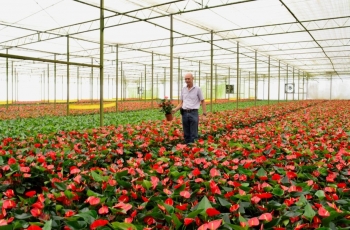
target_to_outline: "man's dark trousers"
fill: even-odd
[[[192,110],[186,111],[185,109],[182,116],[182,120],[184,135],[185,143],[187,144],[189,143],[193,143],[197,138],[198,140],[198,123],[199,119],[198,114],[198,110]]]

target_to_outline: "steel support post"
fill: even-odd
[[[180,57],[178,57],[178,104],[180,101],[180,90],[181,92],[180,84],[181,79],[182,81],[181,77],[180,64]]]
[[[77,68],[77,103],[79,100],[79,65]]]
[[[258,84],[257,79],[257,50],[255,50],[255,107],[257,104],[257,84],[258,86],[257,82]]]
[[[145,66],[145,70],[143,71],[145,71],[144,76],[145,76],[144,81],[145,86],[144,89],[144,95],[145,93],[144,98],[146,100],[147,100],[147,96],[146,93],[147,95],[146,91],[146,87],[147,75],[146,70],[147,72],[146,66],[145,64],[144,68]]]
[[[217,97],[218,87],[218,82],[217,69],[217,65],[215,65],[215,103],[217,101]]]
[[[230,85],[230,66],[228,69],[228,85]],[[228,102],[230,99],[230,92],[228,92]]]
[[[238,109],[239,94],[240,90],[239,81],[239,42],[237,42],[237,58],[236,63],[237,61],[236,65],[237,63],[236,69],[237,67],[237,83],[236,81],[237,87],[236,102],[236,109]]]
[[[154,104],[153,106],[154,100],[154,55],[152,50],[152,54],[151,69],[151,83],[152,87],[151,94],[151,108],[154,108]]]
[[[284,88],[285,94],[285,100],[288,101],[288,94],[286,90],[286,84],[288,84],[288,81],[289,67],[287,63],[286,76],[285,90]]]
[[[8,88],[9,90],[8,81],[8,57],[6,57],[6,109],[8,109],[8,104],[9,102],[8,93],[9,95],[8,90],[9,92]],[[6,53],[8,56],[8,49],[6,49]]]
[[[56,109],[56,96],[57,80],[57,67],[55,62],[54,65],[54,106]],[[55,53],[54,58],[56,61],[56,55]]]
[[[211,44],[210,51],[211,49],[210,54],[211,61],[210,66],[210,72],[211,76],[210,77],[210,112],[213,112],[212,104],[213,100],[213,29],[211,32],[211,39],[210,46]]]
[[[173,98],[173,15],[170,15],[170,100],[174,99]]]
[[[93,100],[93,67],[91,66],[91,72],[90,87],[90,99],[92,103]],[[93,58],[91,58],[91,65],[93,64]]]
[[[330,100],[332,100],[332,80],[333,78],[331,73],[330,80]]]
[[[270,56],[268,56],[268,104],[270,104],[270,76],[271,78],[270,73],[270,68],[271,67],[270,63],[271,65],[270,60]]]
[[[66,109],[66,113],[68,117],[69,114],[69,76],[70,72],[69,57],[69,35],[67,35],[67,87],[66,85],[67,89],[67,94]]]
[[[116,48],[116,103],[115,101],[116,112],[118,112],[118,85],[119,87],[118,83],[119,79],[118,73],[119,75],[118,64],[119,60],[118,56],[119,50],[119,46],[117,43]]]
[[[280,61],[279,59],[278,66],[278,104],[280,101]]]
[[[293,65],[293,73],[292,77],[293,85],[293,98],[292,98],[294,102],[295,98],[294,99],[295,96],[295,80],[294,82],[295,76],[295,69]]]
[[[199,62],[198,69],[199,67],[198,72],[198,85],[200,88],[201,84],[201,80],[200,82],[201,78],[201,63],[199,60]]]
[[[103,50],[104,44],[104,0],[100,0],[100,69],[99,67],[100,71],[100,125],[102,128],[103,124],[103,114],[104,110],[103,103],[104,103],[103,92],[104,86],[103,88],[104,72],[104,48]]]

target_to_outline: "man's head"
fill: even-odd
[[[193,80],[194,78],[192,73],[186,73],[184,76],[185,82],[187,85],[187,87],[192,87],[193,85]]]

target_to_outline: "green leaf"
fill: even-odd
[[[68,188],[66,186],[65,183],[61,182],[60,182],[55,182],[54,184],[59,190],[64,191]]]
[[[325,198],[325,194],[323,190],[318,190],[315,194],[318,198],[322,199]]]
[[[151,182],[147,180],[143,180],[142,185],[142,186],[148,190],[152,187],[152,183]]]
[[[114,229],[123,230],[127,230],[131,228],[131,229],[136,230],[138,229],[133,225],[134,224],[119,222],[115,222],[111,223],[111,224],[113,228]]]
[[[322,225],[328,227],[330,225],[331,221],[332,221],[337,218],[343,216],[347,215],[343,213],[339,213],[336,211],[330,211],[330,216],[327,217],[322,219]]]
[[[284,191],[280,188],[277,187],[272,190],[272,194],[276,195],[277,196],[282,196],[284,193]]]
[[[127,181],[117,179],[117,181],[118,185],[119,185],[125,188],[126,189],[133,187],[132,186],[130,182],[125,182]]]
[[[94,180],[98,182],[103,182],[104,180],[102,176],[100,175],[95,171],[91,171],[91,174]]]
[[[116,173],[115,177],[116,175],[116,179],[117,177],[119,179],[123,177],[128,175],[128,170],[126,170]]]
[[[0,165],[4,165],[4,161],[2,156],[0,156]]]
[[[296,202],[296,206],[297,205],[301,207],[306,205],[307,203],[308,205],[308,202],[305,197],[304,195],[301,195],[299,200],[300,201]]]
[[[221,198],[222,197],[217,197],[220,204],[225,207],[230,207],[232,204],[225,199]]]
[[[172,214],[172,216],[176,229],[179,229],[182,225],[182,224],[179,220],[177,216],[174,214]]]
[[[102,195],[91,190],[88,190],[87,193],[88,196],[91,197],[89,196],[101,197]]]
[[[263,169],[265,168],[260,168],[257,173],[256,175],[259,177],[262,177],[267,175],[267,172]]]
[[[97,217],[97,212],[94,210],[90,210],[90,211],[79,213],[73,216],[75,216],[83,218],[85,222],[89,224],[89,225],[93,223]]]
[[[65,222],[71,229],[76,230],[84,230],[89,229],[89,228],[86,222],[84,221],[67,221]]]
[[[72,199],[74,195],[73,194],[71,191],[67,190],[64,191],[65,196],[69,199]]]
[[[168,213],[171,214],[175,213],[174,212],[174,207],[167,204],[163,203],[163,205]]]
[[[193,218],[198,217],[196,216],[204,210],[202,209],[195,209],[197,210],[193,211],[187,215],[187,218]]]
[[[22,220],[27,219],[32,217],[32,215],[28,213],[16,214],[15,212],[14,217],[17,219]]]
[[[52,220],[48,220],[50,221],[47,221],[43,227],[43,230],[51,230],[52,228]]]
[[[311,221],[316,214],[316,213],[312,208],[310,204],[308,203],[305,207],[305,211],[303,215],[309,219]]]
[[[212,208],[212,206],[210,202],[206,196],[204,196],[200,202],[198,204],[193,211],[198,210],[203,210],[199,213],[204,216],[207,215],[206,212],[206,211],[208,208]]]
[[[11,225],[0,226],[0,230],[13,230],[13,226],[14,227],[11,223]]]
[[[240,215],[239,214],[239,219],[240,223],[247,223],[247,220],[243,217]]]

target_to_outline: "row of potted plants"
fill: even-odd
[[[344,101],[324,103],[308,101],[217,113],[201,118],[201,139],[193,146],[182,145],[181,122],[177,119],[172,122],[146,122],[139,124],[88,130],[84,132],[73,131],[60,133],[56,135],[40,135],[20,141],[9,138],[3,139],[0,151],[0,165],[2,198],[0,202],[2,209],[1,224],[16,229],[28,228],[59,229],[193,229],[245,229],[250,228],[273,229],[330,228],[334,226],[346,226],[348,214],[348,194],[347,167],[348,157],[349,103]]]

